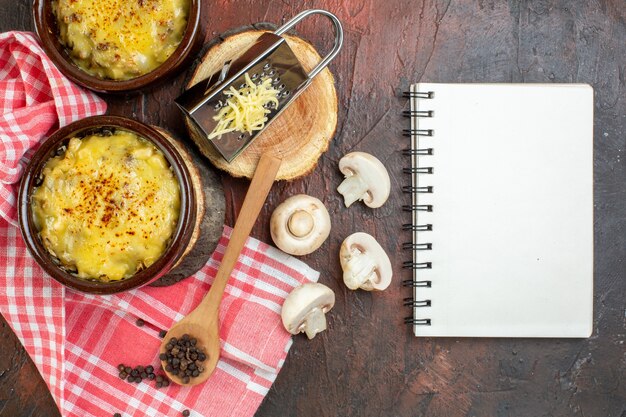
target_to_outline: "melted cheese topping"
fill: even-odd
[[[132,133],[118,130],[111,136],[94,135],[82,139],[74,138],[70,140],[64,155],[51,158],[43,168],[43,184],[35,189],[32,198],[32,208],[36,224],[45,247],[80,278],[108,281],[124,279],[153,264],[164,252],[178,222],[180,206],[179,185],[163,154],[152,144]]]
[[[190,0],[54,0],[53,11],[58,20],[61,43],[67,47],[76,64],[89,74],[105,79],[123,80],[133,78],[147,73],[155,69],[169,58],[178,46],[186,29]]]
[[[242,88],[238,90],[231,86],[230,89],[223,93],[229,97],[225,105],[213,119],[218,122],[213,131],[209,134],[208,139],[212,139],[233,131],[246,132],[251,133],[263,129],[268,119],[266,115],[271,112],[270,107],[276,108],[278,104],[277,98],[279,91],[271,86],[272,79],[268,78],[264,79],[261,83],[255,84],[246,72],[245,77],[246,85]]]

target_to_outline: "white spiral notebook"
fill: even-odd
[[[412,242],[405,244],[414,257],[404,265],[413,270],[412,278],[404,284],[413,287],[413,297],[405,300],[405,305],[412,307],[413,315],[407,319],[417,336],[488,337],[589,337],[592,331],[593,295],[593,91],[590,86],[577,84],[444,84],[420,83],[411,86],[410,96],[410,128],[405,132],[410,139],[410,148],[405,151],[412,163],[406,170],[412,180],[405,189],[411,196],[411,203],[404,208],[411,213],[411,222],[403,227],[412,231]]]

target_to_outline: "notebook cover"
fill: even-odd
[[[589,85],[525,84],[440,84],[421,83],[412,86],[412,91],[433,91],[432,99],[411,99],[414,110],[434,110],[433,118],[414,119],[419,129],[432,129],[435,135],[418,138],[419,148],[433,147],[433,156],[419,156],[419,166],[433,167],[433,174],[419,175],[419,186],[434,186],[432,194],[418,194],[418,204],[432,204],[433,212],[418,212],[419,224],[433,224],[433,231],[418,233],[418,243],[432,243],[432,250],[416,252],[418,261],[432,263],[432,269],[416,270],[418,279],[432,281],[431,288],[415,288],[415,300],[431,300],[431,306],[414,308],[414,318],[431,318],[431,325],[414,325],[415,336],[498,337],[589,337],[592,331],[593,293],[593,90]]]

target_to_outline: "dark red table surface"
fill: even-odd
[[[306,192],[325,201],[334,224],[330,239],[320,250],[302,259],[321,272],[320,281],[335,290],[338,302],[329,317],[329,329],[311,341],[298,335],[285,365],[258,412],[260,416],[626,416],[626,267],[624,257],[626,249],[626,4],[625,0],[595,1],[444,1],[372,0],[368,2],[332,0],[294,2],[237,0],[203,1],[203,20],[207,41],[232,28],[260,22],[280,23],[306,8],[319,7],[335,11],[345,26],[345,46],[331,66],[339,94],[339,124],[335,139],[313,173],[298,181],[275,184],[252,235],[270,243],[268,220],[274,207],[289,195]],[[399,247],[410,238],[400,227],[410,219],[400,208],[407,200],[400,187],[407,182],[400,169],[408,163],[400,153],[407,143],[400,133],[406,122],[399,115],[407,101],[399,97],[411,81],[451,82],[583,82],[595,88],[594,145],[595,259],[594,332],[590,339],[416,339],[402,321],[408,313],[401,300],[411,293],[399,283],[410,276],[401,266],[406,257]],[[0,323],[0,416],[58,416],[58,411],[36,369],[6,323]],[[391,255],[396,278],[384,293],[351,292],[343,286],[338,258],[339,244],[348,234],[358,231],[373,233]],[[375,211],[358,204],[346,210],[335,189],[342,179],[336,165],[342,154],[357,150],[371,152],[388,166],[393,188],[388,204]],[[189,71],[146,94],[107,98],[110,114],[123,114],[185,134],[172,101],[181,91]],[[31,0],[0,0],[0,30],[32,30]],[[248,183],[223,176],[227,201],[227,223],[232,225]],[[322,49],[330,47],[332,38],[327,31],[308,23],[297,30]]]

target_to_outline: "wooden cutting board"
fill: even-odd
[[[277,176],[278,180],[290,180],[306,175],[314,169],[321,154],[327,150],[337,128],[337,94],[332,73],[326,68],[316,76],[311,84],[262,134],[258,136],[250,146],[230,163],[224,160],[217,151],[211,149],[201,152],[210,160],[213,165],[235,177],[252,177],[261,154],[268,152],[282,159],[282,164]],[[224,37],[221,41],[210,47],[197,66],[186,88],[188,88],[205,79],[222,68],[224,62],[235,59],[251,46],[265,30],[247,30]],[[292,49],[306,71],[310,71],[321,59],[314,47],[306,41],[296,36],[285,35],[288,44]],[[188,125],[188,132],[194,141],[206,141],[206,138],[198,137]]]

